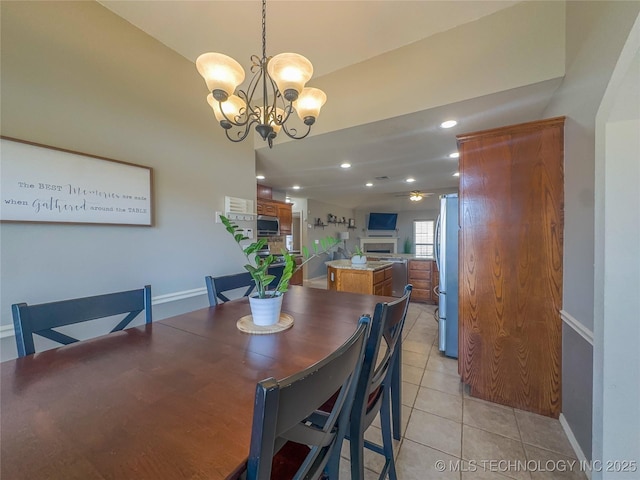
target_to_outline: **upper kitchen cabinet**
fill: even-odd
[[[292,204],[275,200],[266,199],[258,197],[257,200],[257,211],[258,215],[262,215],[276,217],[279,219],[280,231],[280,235],[288,235],[292,234]]]
[[[561,410],[561,319],[563,272],[563,152],[564,117],[555,118],[458,136],[460,159],[459,217],[461,225],[459,236],[459,371],[472,396],[557,418]]]
[[[272,188],[268,186],[259,184],[257,184],[257,198],[260,199],[266,199],[271,200],[272,198]]]
[[[292,205],[288,203],[283,203],[285,204],[278,203],[277,208],[277,216],[279,220],[280,226],[280,235],[292,235]]]

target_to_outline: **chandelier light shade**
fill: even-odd
[[[246,91],[238,87],[245,81],[245,72],[241,65],[231,57],[220,53],[204,53],[196,59],[196,68],[205,81],[209,93],[207,101],[213,110],[215,117],[230,141],[239,142],[246,138],[252,126],[272,148],[274,138],[282,131],[292,139],[304,139],[309,133],[327,99],[326,94],[317,88],[304,87],[313,75],[313,67],[310,61],[303,56],[295,53],[282,53],[272,57],[266,57],[266,0],[262,0],[262,57],[252,55],[250,68],[252,76]],[[287,123],[295,111],[306,128],[302,127],[300,131]],[[259,100],[254,100],[254,96],[259,96]]]
[[[293,53],[282,53],[273,57],[268,61],[267,70],[271,78],[275,81],[279,91],[284,95],[285,99],[292,101],[296,100],[303,89],[307,81],[309,81],[313,73],[313,67],[310,61],[303,56]]]
[[[196,61],[196,67],[201,76],[205,79],[208,90],[212,92],[214,98],[220,101],[224,102],[245,79],[245,74],[244,70],[240,64],[232,58],[226,55],[218,53],[206,53],[199,56]]]
[[[305,124],[312,125],[315,121],[315,120],[319,115],[320,110],[326,101],[326,94],[321,90],[316,88],[308,87],[302,90],[296,101],[293,102],[293,106],[296,110],[299,117]]]

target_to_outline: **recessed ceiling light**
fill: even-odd
[[[415,182],[415,179],[411,177],[410,177],[405,180],[407,183],[411,183]]]
[[[373,185],[373,183],[369,182],[364,185],[367,187],[372,187]]]
[[[453,120],[447,120],[449,121],[445,121],[440,124],[441,128],[446,128],[444,129],[451,128],[457,125],[457,121]]]
[[[265,176],[263,175],[258,175],[257,174],[256,179],[260,180],[264,180],[265,178]]]
[[[350,168],[351,166],[351,164],[346,162],[340,165],[341,168],[346,169]]]
[[[301,187],[298,185],[294,185],[292,188],[295,190],[299,190]]]
[[[459,152],[454,152],[450,154],[449,153],[449,158],[459,158],[460,155]]]
[[[457,172],[453,174],[454,177],[458,177],[461,175],[459,174],[461,173]]]

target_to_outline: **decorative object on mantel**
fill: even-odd
[[[246,90],[236,89],[245,80],[245,72],[241,65],[231,57],[220,53],[205,53],[199,56],[196,61],[197,70],[205,80],[210,93],[206,98],[228,139],[234,142],[240,142],[246,138],[251,126],[257,123],[256,130],[271,148],[274,140],[281,129],[289,138],[302,139],[308,135],[319,114],[321,108],[326,101],[326,94],[321,90],[304,86],[313,74],[313,67],[310,61],[303,56],[293,53],[282,53],[272,57],[266,57],[266,0],[262,0],[262,58],[252,54],[250,70],[253,76]],[[307,128],[300,133],[297,128],[289,126],[288,122],[294,110]],[[253,103],[255,94],[260,98],[261,105]],[[233,126],[238,129],[235,136],[229,134]]]
[[[364,254],[364,253],[357,244],[354,248],[354,254],[351,259],[351,263],[354,265],[363,265],[367,263],[367,258]]]
[[[304,260],[297,266],[293,255],[282,249],[282,256],[285,263],[282,275],[276,287],[271,291],[267,288],[276,277],[268,273],[268,269],[276,260],[276,256],[271,254],[265,257],[261,257],[256,254],[267,244],[267,239],[263,238],[244,246],[240,243],[250,239],[243,234],[242,228],[230,221],[227,217],[220,215],[222,223],[240,247],[248,262],[244,267],[250,274],[256,285],[256,290],[249,298],[252,314],[252,322],[258,326],[276,325],[281,319],[282,296],[288,289],[289,282],[293,274],[311,259],[326,253],[340,241],[331,237],[320,239],[321,250],[316,243],[312,254],[306,246],[302,246],[302,255]]]

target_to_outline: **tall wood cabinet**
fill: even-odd
[[[557,418],[561,409],[561,311],[563,264],[563,146],[564,117],[555,118],[458,136],[460,159],[459,314],[459,371],[472,396]]]

